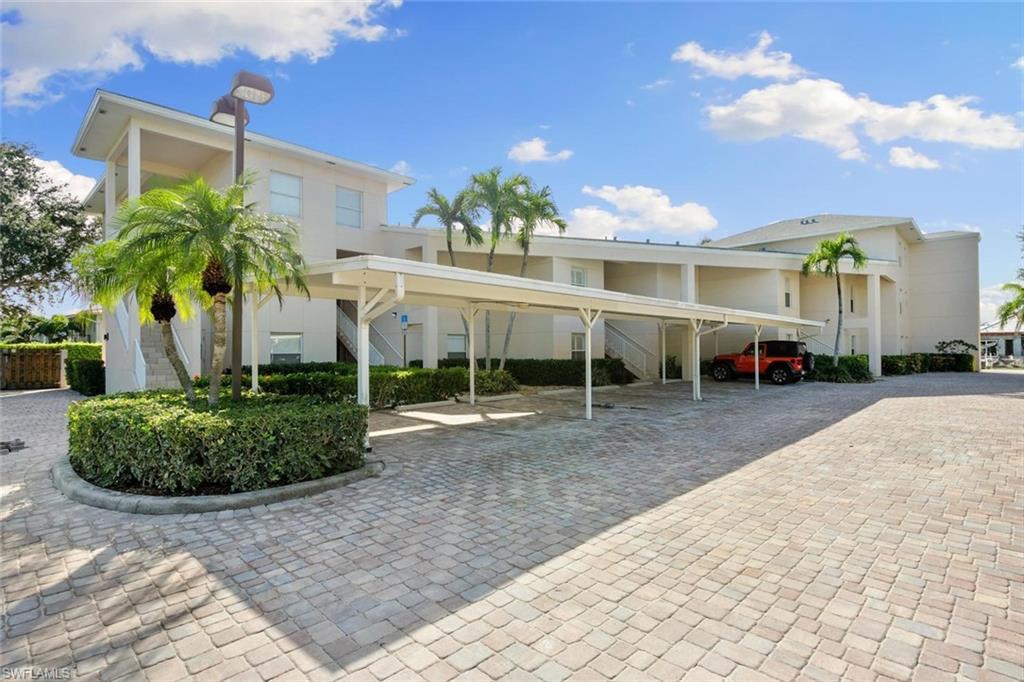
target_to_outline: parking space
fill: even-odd
[[[30,448],[2,458],[3,666],[69,669],[88,678],[325,679],[567,679],[963,679],[1020,680],[1024,615],[1021,454],[1024,450],[1024,375],[909,375],[866,385],[801,384],[786,386],[706,383],[703,403],[693,403],[686,382],[597,390],[593,422],[584,422],[581,390],[372,415],[373,453],[387,464],[383,476],[318,496],[250,510],[172,517],[141,517],[84,507],[65,500],[49,483],[48,467],[67,451],[63,412],[72,396],[65,391],[0,398],[4,438],[23,437]]]

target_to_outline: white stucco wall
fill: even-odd
[[[979,297],[978,240],[973,234],[963,237],[929,240],[910,246],[910,316],[912,344],[911,351],[932,352],[936,342],[943,340],[962,339],[977,345],[979,341],[980,309]]]

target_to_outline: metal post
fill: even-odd
[[[762,329],[762,325],[755,325],[754,346],[754,368],[755,390],[759,390],[760,386],[760,380],[759,380],[761,369],[760,365],[759,342],[759,337]]]
[[[251,316],[250,325],[251,340],[250,344],[251,368],[251,391],[256,394],[259,390],[259,385],[258,381],[259,367],[258,332],[257,326],[258,304],[259,293],[255,289],[251,292],[250,311]]]
[[[588,421],[592,419],[592,370],[591,331],[593,323],[591,317],[590,309],[586,309],[584,318],[585,334],[585,384],[586,400],[585,417]]]
[[[703,324],[703,320],[691,320],[691,366],[692,388],[692,400],[697,401],[702,400],[700,389],[700,331]]]
[[[357,311],[357,403],[369,407],[369,321],[366,308],[366,290],[364,286],[360,286],[358,290]]]
[[[475,337],[475,309],[471,306],[466,309],[465,315],[467,324],[469,371],[469,384],[470,404],[475,406],[475,376],[476,372]]]
[[[664,321],[659,322],[660,338],[661,362],[661,376],[663,385],[667,383],[666,360],[666,325]]]
[[[241,395],[242,339],[243,303],[243,295],[242,290],[243,284],[242,273],[238,272],[235,277],[233,287],[232,316],[232,344],[231,359],[232,381],[232,398],[237,401]],[[235,138],[234,161],[235,178],[236,182],[240,181],[244,173],[244,153],[245,105],[244,101],[235,97]],[[252,365],[258,364],[253,360]]]

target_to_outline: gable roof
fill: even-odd
[[[710,242],[708,245],[718,247],[740,247],[787,240],[835,234],[842,231],[851,232],[875,228],[892,226],[900,229],[908,239],[922,239],[923,235],[912,218],[904,217],[864,216],[833,214],[819,214],[810,216],[779,221]]]

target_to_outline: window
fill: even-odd
[[[354,228],[362,228],[362,210],[363,196],[361,192],[338,186],[336,190],[336,224]]]
[[[587,287],[587,273],[584,268],[574,267],[571,270],[571,282],[572,286]]]
[[[856,335],[851,334],[850,339],[850,355],[856,355],[856,347],[857,339]]]
[[[301,177],[275,171],[270,173],[270,211],[279,215],[293,217],[302,217],[302,181]]]
[[[784,280],[784,305],[787,309],[791,307],[791,280],[787,276]]]
[[[302,361],[302,333],[271,333],[270,338],[270,350],[271,364],[284,363],[297,363]]]
[[[854,299],[852,295],[851,296],[849,302],[849,311],[850,313],[854,313]]]
[[[448,359],[467,359],[467,339],[465,335],[461,334],[447,334],[446,350]]]
[[[585,333],[571,333],[571,358],[574,360],[586,360],[586,337]]]

